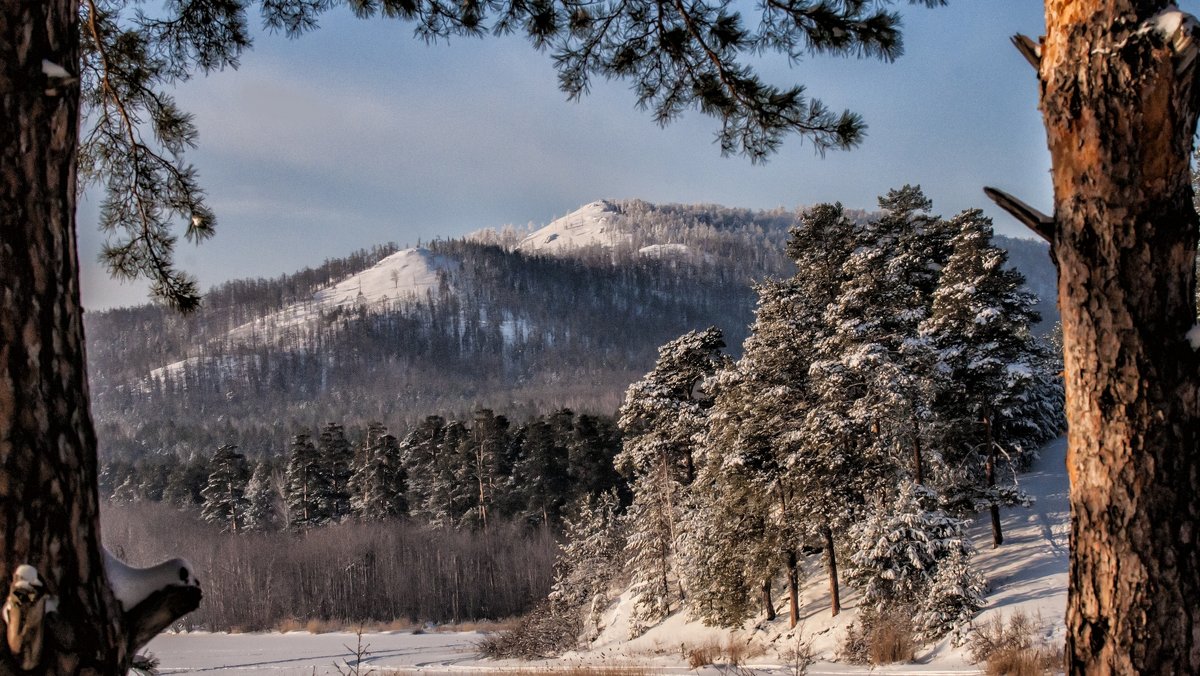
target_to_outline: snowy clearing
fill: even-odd
[[[633,641],[627,640],[629,598],[621,596],[606,613],[604,630],[588,651],[564,655],[561,659],[532,662],[480,660],[473,647],[484,637],[477,632],[412,634],[406,631],[364,634],[370,652],[363,667],[425,673],[550,670],[579,667],[606,668],[637,667],[661,673],[689,673],[683,648],[711,641],[726,643],[732,638],[757,644],[764,650],[760,656],[750,658],[741,667],[763,672],[789,673],[781,654],[794,644],[795,635],[787,629],[785,596],[777,595],[781,619],[749,625],[739,632],[707,627],[676,614]],[[971,535],[978,550],[974,563],[990,582],[988,605],[976,618],[976,624],[1020,611],[1032,618],[1049,645],[1061,645],[1065,635],[1064,616],[1067,592],[1069,518],[1064,438],[1047,445],[1032,471],[1019,477],[1021,488],[1038,499],[1033,508],[1004,511],[1005,544],[992,550],[989,524],[981,517],[974,526]],[[283,634],[166,634],[155,639],[147,649],[161,659],[163,674],[337,674],[337,665],[345,666],[357,637],[353,633],[313,634],[294,632]],[[807,672],[814,675],[875,674],[979,674],[981,668],[970,663],[965,650],[945,639],[918,652],[915,663],[873,668],[834,662],[846,628],[856,617],[857,594],[844,585],[843,612],[836,618],[829,617],[826,579],[816,570],[806,580],[801,611],[803,635],[810,639],[820,661]],[[733,668],[708,667],[698,671],[707,674],[729,674]]]

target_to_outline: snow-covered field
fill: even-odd
[[[619,599],[606,613],[606,627],[588,652],[567,654],[560,660],[531,663],[479,660],[473,647],[483,636],[477,633],[425,633],[393,632],[365,635],[370,652],[362,667],[428,673],[457,673],[584,666],[607,667],[638,666],[665,673],[688,672],[682,648],[710,641],[726,644],[732,639],[757,644],[764,651],[743,666],[766,672],[788,673],[781,655],[796,642],[786,622],[786,597],[779,594],[780,620],[748,626],[740,632],[709,628],[676,615],[635,640],[626,640],[628,598]],[[1038,499],[1033,508],[1007,510],[1004,515],[1005,544],[992,550],[989,524],[981,518],[971,532],[978,551],[974,562],[990,581],[989,603],[975,622],[1022,612],[1039,624],[1043,636],[1050,645],[1062,645],[1067,588],[1069,518],[1064,439],[1047,446],[1032,471],[1020,477],[1021,488]],[[160,657],[163,674],[334,674],[352,658],[353,633],[312,634],[294,632],[285,634],[177,634],[160,636],[150,644],[149,651]],[[829,617],[826,579],[816,571],[806,581],[801,612],[803,636],[810,640],[820,659],[808,674],[979,674],[980,668],[970,663],[963,648],[953,647],[948,638],[918,653],[916,663],[871,669],[834,662],[846,628],[856,616],[857,595],[843,584],[843,612],[836,618]],[[716,667],[701,671],[720,673]]]

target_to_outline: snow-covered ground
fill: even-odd
[[[783,654],[796,643],[796,635],[786,627],[786,596],[778,594],[779,620],[749,624],[740,632],[709,628],[677,614],[633,641],[627,640],[629,598],[617,599],[605,616],[606,626],[589,651],[565,655],[561,660],[532,662],[478,660],[473,647],[483,636],[476,633],[426,633],[391,632],[366,635],[371,652],[364,666],[428,673],[542,669],[584,665],[600,667],[642,666],[664,673],[687,673],[685,649],[712,641],[725,646],[732,640],[760,646],[761,654],[742,666],[766,672],[788,673]],[[1035,621],[1050,645],[1062,645],[1067,590],[1069,514],[1063,438],[1047,446],[1032,471],[1020,477],[1021,488],[1038,499],[1033,508],[1007,510],[1003,515],[1005,543],[992,550],[989,522],[981,517],[971,534],[978,551],[974,561],[990,582],[989,604],[974,621],[979,623],[1021,612]],[[314,635],[294,632],[286,634],[179,634],[159,636],[148,648],[162,660],[162,673],[285,674],[338,673],[334,664],[344,665],[356,637],[348,633]],[[829,596],[824,576],[815,569],[803,585],[802,636],[810,641],[820,660],[808,673],[816,676],[839,674],[979,674],[981,669],[969,662],[966,652],[946,639],[919,652],[914,664],[868,668],[835,662],[846,628],[856,617],[857,595],[843,584],[843,612],[834,619],[828,613]],[[701,672],[722,673],[716,667]]]
[[[355,662],[356,634],[346,632],[312,634],[302,631],[283,633],[226,634],[201,632],[161,635],[153,640],[145,650],[160,658],[160,674],[210,674],[220,676],[232,676],[238,674],[267,674],[283,676],[321,674],[337,674],[339,669]],[[484,636],[475,632],[417,634],[403,631],[364,634],[365,656],[361,664],[362,670],[391,668],[436,673],[454,669],[465,663],[476,663],[475,646]]]

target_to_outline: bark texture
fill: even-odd
[[[42,645],[19,637],[31,631],[15,631],[0,649],[0,674],[124,674],[135,650],[174,619],[199,605],[199,588],[165,588],[126,615],[111,593],[102,563],[98,514],[96,441],[89,406],[75,231],[76,160],[80,102],[78,81],[45,74],[50,64],[77,75],[79,60],[79,3],[75,0],[0,0],[0,506],[0,579],[8,580],[22,563],[35,567],[45,596],[31,610]],[[40,613],[51,598],[58,604],[55,612]],[[8,644],[19,642],[20,660]]]
[[[46,644],[37,672],[121,674],[126,661],[119,611],[103,575],[98,527],[95,438],[89,408],[74,226],[79,88],[73,85],[55,89],[42,70],[44,59],[75,73],[79,59],[78,3],[68,0],[33,2],[2,0],[0,4],[0,205],[0,338],[0,502],[4,504],[0,534],[0,579],[7,579],[20,563],[36,566],[50,596],[58,598],[58,612],[47,616]],[[15,673],[17,665],[6,650],[0,657],[0,672]]]
[[[826,555],[828,577],[831,601],[831,616],[837,616],[840,612],[841,608],[836,553],[836,551],[831,527],[824,527],[823,532]]]
[[[1194,265],[1197,248],[1197,216],[1192,207],[1188,160],[1196,124],[1195,37],[1164,34],[1154,17],[1166,3],[1141,0],[1045,0],[1047,33],[1040,54],[1041,105],[1052,155],[1055,204],[1053,248],[1059,267],[1059,293],[1064,332],[1072,517],[1071,587],[1068,608],[1068,672],[1082,674],[1200,674],[1200,559],[1197,542],[1200,513],[1197,450],[1200,409],[1197,403],[1198,359],[1184,335],[1196,321]]]

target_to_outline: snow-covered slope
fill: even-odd
[[[973,621],[978,625],[994,617],[1008,618],[1019,611],[1037,623],[1049,645],[1061,645],[1065,637],[1064,617],[1067,597],[1069,520],[1068,483],[1065,468],[1066,439],[1060,439],[1047,446],[1031,471],[1019,477],[1020,487],[1038,500],[1031,509],[1014,508],[1003,512],[1004,544],[995,550],[991,546],[991,532],[986,513],[973,525],[971,535],[978,552],[972,562],[989,580],[988,604]],[[788,629],[786,592],[775,595],[779,618],[772,622],[750,622],[740,633],[708,627],[677,613],[636,639],[630,641],[628,619],[633,600],[627,592],[608,608],[601,634],[586,653],[570,655],[568,660],[623,659],[670,668],[685,662],[680,646],[695,646],[710,642],[727,644],[731,636],[763,646],[766,653],[751,660],[756,664],[780,666],[782,653],[795,645],[795,633]],[[857,618],[858,594],[847,585],[842,584],[842,614],[830,617],[828,588],[820,557],[812,557],[802,593],[800,634],[811,641],[820,662],[810,673],[861,673],[862,667],[835,663],[848,626]],[[955,648],[948,637],[918,653],[916,664],[874,668],[874,673],[979,673],[978,666],[970,664],[965,648]]]
[[[592,246],[602,246],[609,247],[628,240],[628,234],[620,232],[614,225],[618,213],[612,204],[603,200],[587,204],[573,212],[556,220],[525,237],[517,246],[518,250],[528,253],[559,254],[572,250]]]
[[[347,309],[359,306],[369,307],[406,299],[423,297],[428,291],[436,290],[440,282],[438,273],[454,269],[455,263],[420,247],[401,250],[381,260],[372,267],[316,292],[311,301],[294,304],[275,313],[235,328],[230,333],[231,338],[246,338],[268,328],[280,329],[303,324],[339,307]]]
[[[348,309],[360,307],[379,308],[391,302],[422,298],[430,291],[436,292],[441,282],[441,273],[455,270],[458,262],[436,255],[422,247],[401,250],[384,258],[370,268],[341,280],[314,293],[311,300],[290,305],[276,312],[238,326],[230,331],[227,337],[234,343],[278,341],[292,333],[303,329],[326,313],[339,308]],[[153,370],[150,375],[154,379],[178,372],[188,363],[196,364],[197,358],[193,357]],[[230,363],[222,366],[234,370],[241,361],[236,357],[223,357]]]

